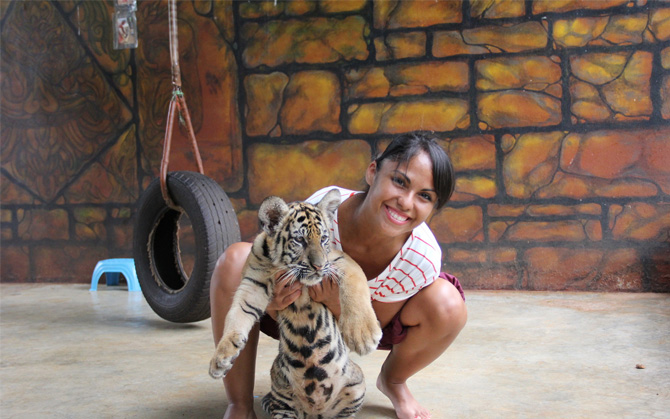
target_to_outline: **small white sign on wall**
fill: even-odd
[[[115,0],[115,8],[113,21],[114,49],[123,49],[136,48],[138,45],[138,40],[136,12],[137,6],[136,0]]]

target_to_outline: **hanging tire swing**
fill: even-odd
[[[168,112],[166,131],[159,178],[153,180],[140,198],[134,229],[133,253],[138,279],[144,296],[153,311],[165,320],[180,323],[195,322],[210,317],[209,286],[211,277],[218,258],[229,245],[240,240],[240,230],[235,212],[225,192],[216,182],[205,175],[190,117],[182,91],[178,55],[176,9],[175,0],[169,0],[170,54],[172,62],[173,93]],[[178,112],[182,117],[192,145],[199,172],[184,171],[168,172],[169,157],[173,126]],[[183,261],[179,230],[185,216],[190,221],[193,235],[194,257],[188,264]]]

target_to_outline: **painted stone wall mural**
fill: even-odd
[[[444,250],[443,269],[456,274],[467,288],[549,290],[670,291],[670,2],[661,0],[480,0],[216,1],[179,2],[179,44],[184,88],[207,173],[224,187],[236,207],[245,240],[257,233],[256,211],[263,197],[274,193],[288,200],[303,199],[317,189],[332,184],[361,189],[364,168],[394,135],[419,129],[433,131],[453,160],[458,176],[453,200],[429,222]],[[111,4],[102,1],[0,2],[1,48],[1,281],[87,282],[97,259],[130,256],[135,204],[143,189],[158,174],[168,105],[172,93],[167,31],[167,2],[141,1],[137,12],[139,43],[137,50],[112,50]],[[196,165],[185,136],[174,137],[170,170],[193,170]]]
[[[137,14],[141,40],[136,50],[113,50],[112,2],[94,1],[24,1],[4,2],[0,4],[2,45],[0,129],[2,165],[0,173],[2,210],[1,281],[29,281],[86,282],[98,260],[110,257],[131,257],[133,216],[140,193],[158,173],[168,107],[172,92],[167,31],[167,2],[139,2]],[[179,2],[180,49],[184,88],[207,174],[227,189],[236,190],[242,185],[241,139],[237,109],[237,67],[231,46],[234,32],[232,3]],[[170,170],[196,170],[188,139],[177,130],[173,139]]]

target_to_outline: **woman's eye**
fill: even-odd
[[[394,183],[400,186],[404,186],[405,184],[404,180],[402,178],[398,177],[393,177],[392,180]]]
[[[431,202],[433,201],[433,196],[427,193],[423,193],[419,195],[425,200]]]

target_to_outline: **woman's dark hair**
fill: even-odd
[[[455,176],[453,166],[450,159],[442,147],[438,144],[436,139],[432,134],[425,132],[412,132],[395,137],[380,156],[374,160],[379,171],[384,161],[389,160],[399,163],[407,163],[415,156],[421,152],[425,152],[430,158],[432,162],[433,181],[437,197],[435,208],[439,210],[447,203],[453,193],[455,185]]]

